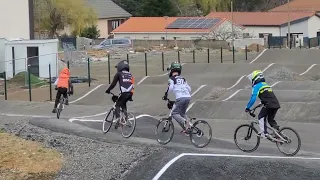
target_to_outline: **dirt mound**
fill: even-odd
[[[247,50],[248,52],[255,51],[259,50],[260,51],[264,49],[264,46],[263,46],[259,44],[254,43],[250,45],[247,47]]]
[[[301,77],[298,73],[294,72],[289,69],[285,67],[281,67],[281,68],[274,69],[274,70],[265,74],[265,76],[268,81],[273,81],[271,82],[278,81],[304,81],[308,79],[304,77]]]
[[[217,99],[221,96],[226,92],[226,89],[221,87],[216,87],[212,88],[211,92],[210,92],[202,99],[207,100],[213,100]]]

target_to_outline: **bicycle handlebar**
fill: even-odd
[[[259,103],[259,104],[250,110],[248,111],[250,112],[248,112],[250,116],[254,117],[257,115],[254,114],[256,109],[263,106],[263,104]]]

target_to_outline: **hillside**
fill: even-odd
[[[112,0],[116,3],[134,16],[198,16],[205,15],[212,11],[230,11],[230,4],[231,0]],[[285,0],[234,0],[234,11],[266,11],[273,8],[288,2]]]

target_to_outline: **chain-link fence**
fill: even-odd
[[[1,89],[0,93],[9,100],[40,101],[50,101],[54,99],[53,93],[55,88],[52,85],[59,74],[63,67],[69,67],[71,74],[71,79],[73,83],[80,83],[89,86],[99,84],[109,84],[116,72],[115,65],[122,60],[128,60],[130,65],[130,70],[136,79],[146,76],[160,75],[166,73],[166,70],[170,63],[177,61],[181,63],[227,63],[248,62],[256,57],[257,54],[264,49],[258,45],[253,47],[247,47],[243,50],[237,49],[211,49],[202,48],[194,49],[187,49],[160,51],[138,52],[130,52],[130,49],[120,48],[113,48],[106,50],[98,50],[95,52],[89,52],[76,50],[72,45],[63,43],[63,47],[64,51],[58,53],[38,56],[7,61],[1,66],[6,67],[6,77],[1,73],[2,82],[0,83]],[[96,53],[103,53],[98,56]],[[47,59],[42,62],[41,59]],[[7,90],[5,92],[4,84]]]

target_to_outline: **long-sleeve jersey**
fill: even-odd
[[[126,71],[121,71],[123,72],[117,72],[114,77],[112,82],[107,90],[109,91],[113,89],[119,81],[119,83],[121,93],[128,92],[134,92],[134,79],[131,73]]]
[[[182,97],[191,97],[190,92],[191,94],[191,87],[190,87],[185,79],[186,78],[184,78],[180,76],[173,76],[175,77],[171,77],[168,81],[168,88],[166,92],[166,95],[169,92],[173,91],[174,95],[175,95],[176,99],[178,99]]]
[[[255,102],[257,97],[259,97],[261,101],[261,103],[265,105],[268,108],[280,108],[280,106],[279,102],[272,89],[267,83],[263,82],[260,82],[253,86],[252,91],[251,97],[248,103],[246,108],[248,108],[250,109]]]

